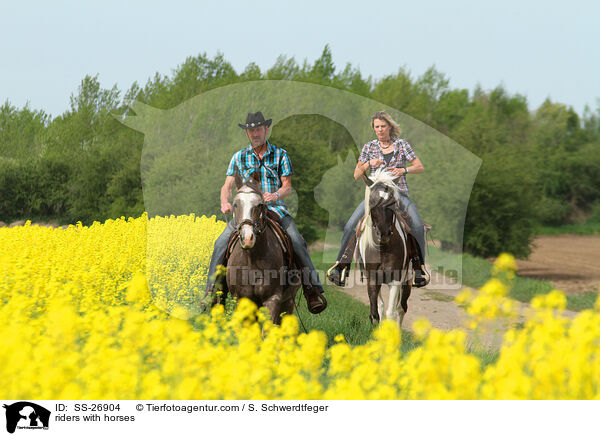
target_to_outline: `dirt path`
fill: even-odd
[[[468,341],[485,347],[497,349],[501,345],[504,332],[514,324],[524,322],[526,312],[529,308],[529,304],[517,302],[519,316],[510,322],[504,321],[495,323],[489,326],[485,332],[479,332],[476,339],[474,333],[466,327],[468,316],[464,309],[454,303],[454,299],[461,289],[442,289],[443,284],[447,284],[449,280],[433,270],[429,287],[419,288],[413,288],[408,303],[408,312],[405,317],[402,325],[403,329],[412,331],[412,324],[419,318],[427,318],[433,327],[447,331],[456,328],[465,328],[468,333]],[[360,273],[354,270],[352,280],[348,281],[354,285],[343,288],[337,288],[368,306],[369,302],[365,284],[360,283]],[[388,286],[382,286],[382,295],[387,308],[389,290]],[[577,312],[565,311],[565,315],[571,318],[576,316]],[[436,289],[427,289],[434,286]]]
[[[553,281],[558,288],[574,293],[596,290],[600,281],[600,236],[583,236],[563,235],[554,237],[541,237],[536,239],[534,250],[529,261],[519,261],[519,275]],[[403,321],[403,328],[411,330],[413,322],[418,318],[425,317],[430,321],[433,327],[447,331],[459,327],[465,327],[468,317],[465,311],[454,303],[454,298],[461,292],[461,287],[436,271],[432,271],[430,285],[424,288],[413,288],[409,302],[409,310]],[[348,281],[348,287],[339,289],[368,306],[369,302],[365,284],[360,282],[360,273],[355,269]],[[497,348],[501,342],[503,332],[509,327],[509,323],[497,323],[480,339],[484,346]],[[529,304],[517,302],[520,316],[512,323],[524,322]],[[387,286],[382,286],[382,292],[386,306],[389,291]],[[566,311],[566,315],[572,318],[576,316],[576,312]],[[474,341],[471,331],[471,341]]]

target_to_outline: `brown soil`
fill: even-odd
[[[540,236],[534,240],[534,248],[528,260],[517,260],[519,275],[535,279],[551,281],[555,286],[569,294],[579,294],[592,291],[597,292],[600,281],[600,235],[585,236],[581,235],[560,235],[556,236]]]

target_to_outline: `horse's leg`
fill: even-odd
[[[274,324],[279,325],[281,322],[281,311],[282,307],[281,303],[282,297],[281,293],[275,293],[267,299],[267,300],[263,302],[263,306],[267,307],[270,313],[271,319]]]
[[[411,282],[407,282],[402,285],[402,295],[400,303],[401,309],[400,307],[399,314],[400,312],[399,324],[401,327],[401,324],[405,314],[407,313],[408,307],[407,303],[411,293]]]
[[[375,279],[376,272],[367,271],[367,288],[370,304],[370,320],[373,325],[378,324],[381,319],[378,309],[378,299],[380,291],[381,285],[376,283],[378,282]]]
[[[297,293],[297,289],[293,290],[290,288],[285,288],[283,292],[283,297],[284,301],[282,301],[281,306],[281,314],[293,314],[294,308],[294,301]]]
[[[383,299],[383,297],[381,293],[381,286],[379,286],[378,297],[378,305],[377,307],[380,320],[386,319],[385,318],[385,303]]]
[[[398,309],[399,303],[399,295],[400,297],[399,289],[400,285],[396,282],[389,283],[390,291],[388,303],[388,308],[386,314],[386,318],[392,319],[397,322],[399,327],[401,326],[401,316]]]

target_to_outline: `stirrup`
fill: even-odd
[[[314,314],[318,314],[327,308],[327,301],[318,288],[314,286],[303,286],[303,293],[305,298],[307,302],[307,307],[310,313]]]
[[[427,286],[430,282],[430,278],[431,278],[429,273],[426,269],[424,265],[421,265],[418,270],[415,268],[414,286],[419,288],[422,287]],[[421,274],[420,280],[418,282],[416,275],[417,271],[419,271]]]
[[[349,275],[348,266],[345,266],[340,272],[336,267],[341,264],[337,260],[334,265],[327,271],[327,279],[331,282],[337,286],[344,287],[346,283],[346,279]]]

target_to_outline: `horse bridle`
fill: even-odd
[[[236,233],[240,234],[240,230],[243,225],[248,225],[252,226],[256,234],[259,235],[265,231],[267,223],[266,216],[266,207],[265,203],[261,203],[256,206],[260,208],[260,214],[256,223],[251,219],[243,219],[236,227]],[[234,215],[234,221],[235,219],[235,213]]]
[[[390,199],[380,203],[380,204],[376,205],[377,208],[381,208],[385,211],[387,209],[392,209],[392,213],[396,208],[396,201],[393,195]],[[387,234],[385,234],[381,233],[375,224],[374,222],[372,226],[372,228],[377,230],[381,237],[388,237],[392,234],[394,229],[394,225],[392,224],[389,228],[389,230]],[[395,219],[395,214],[393,214],[393,218],[391,219]],[[372,211],[375,208],[371,208]]]

